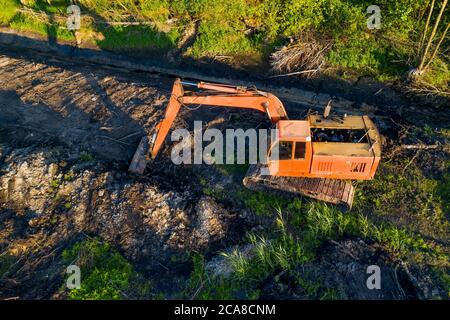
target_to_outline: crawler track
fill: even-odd
[[[286,177],[263,175],[261,169],[265,168],[260,165],[251,165],[243,181],[244,185],[251,190],[288,192],[294,194],[301,195],[320,200],[341,206],[345,209],[351,209],[355,190],[351,182],[343,180],[329,179]]]

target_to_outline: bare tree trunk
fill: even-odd
[[[423,48],[424,43],[428,29],[432,14],[432,13],[434,9],[435,0],[432,0],[427,19],[425,26],[425,28],[420,41],[418,49],[420,50],[418,51],[419,55],[421,55]]]
[[[429,62],[426,64],[424,69],[426,70],[430,65],[434,59],[439,49],[439,48],[444,40],[447,33],[450,27],[450,23],[448,23],[447,26],[442,35],[430,58]]]
[[[420,72],[424,71],[424,66],[426,58],[426,57],[431,46],[431,44],[434,38],[441,19],[444,11],[446,7],[448,0],[444,0],[440,11],[436,21],[433,28],[432,32],[428,40],[427,46],[426,47],[421,58],[420,64],[418,68],[419,73]]]

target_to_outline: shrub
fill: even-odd
[[[113,300],[123,298],[123,292],[129,290],[131,282],[137,277],[137,273],[133,269],[130,263],[126,260],[108,244],[95,239],[88,239],[77,243],[69,249],[66,249],[63,253],[63,260],[68,264],[74,264],[79,266],[81,271],[81,289],[73,289],[68,293],[68,298],[74,300]]]

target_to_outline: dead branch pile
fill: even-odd
[[[448,86],[440,88],[429,83],[428,83],[422,79],[418,78],[416,78],[416,79],[408,84],[406,88],[407,92],[414,94],[423,96],[432,97],[437,96],[450,97],[450,92]]]
[[[324,64],[324,59],[327,52],[332,46],[331,42],[326,43],[312,38],[313,39],[299,40],[296,42],[283,47],[271,55],[271,61],[272,71],[278,74],[287,75],[293,75],[295,74],[310,77],[316,74]]]

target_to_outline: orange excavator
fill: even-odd
[[[246,187],[253,190],[281,191],[306,196],[346,207],[351,209],[354,193],[354,186],[351,180],[371,180],[374,176],[381,158],[380,135],[374,123],[366,116],[330,116],[330,104],[326,107],[323,115],[309,114],[306,120],[289,120],[282,102],[273,94],[246,87],[202,82],[195,83],[178,80],[174,83],[171,96],[164,117],[157,125],[151,134],[142,138],[129,167],[129,172],[143,174],[148,162],[157,156],[179,111],[182,106],[193,105],[253,109],[268,115],[278,135],[269,148],[266,163],[251,164],[243,181]],[[197,91],[185,91],[183,86],[195,86]],[[271,150],[278,150],[278,156],[272,157]]]

